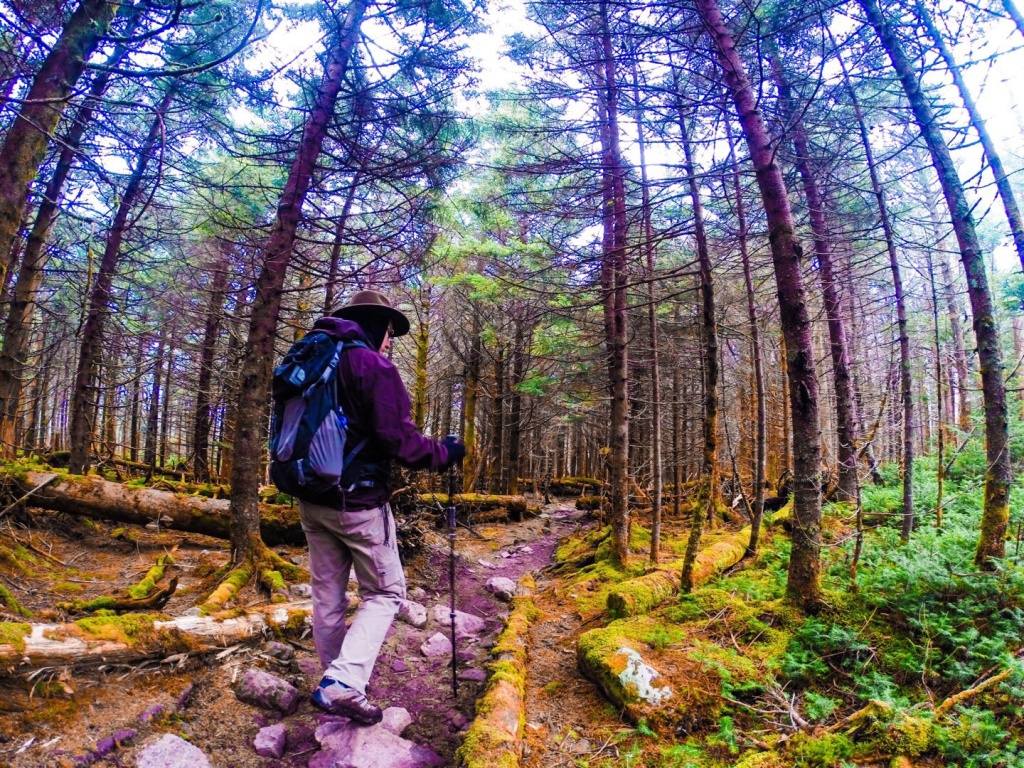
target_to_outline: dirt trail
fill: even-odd
[[[305,768],[315,744],[300,747],[280,760],[259,757],[251,747],[258,729],[276,718],[236,701],[231,686],[248,666],[259,665],[307,690],[315,685],[319,673],[309,637],[293,642],[294,658],[277,658],[265,647],[250,642],[211,656],[80,671],[43,670],[29,681],[23,676],[0,681],[0,766],[19,768],[69,765],[103,738],[127,728],[138,731],[136,738],[108,758],[91,763],[96,766],[132,765],[139,746],[165,730],[186,736],[206,753],[216,768]],[[426,606],[431,619],[423,630],[397,620],[383,647],[368,693],[381,706],[404,706],[414,719],[405,736],[431,747],[451,764],[485,682],[461,678],[458,700],[451,698],[450,657],[424,658],[419,646],[436,631],[446,632],[432,619],[435,605],[448,606],[448,542],[440,530],[428,536],[425,553],[406,566],[412,598]],[[579,524],[580,514],[561,505],[548,505],[540,517],[523,522],[459,530],[457,546],[457,609],[485,618],[488,630],[479,637],[459,644],[460,673],[484,669],[508,606],[484,590],[485,582],[494,575],[516,580],[550,562],[557,542]],[[110,543],[109,532],[101,526],[89,536],[60,538],[57,530],[49,543],[56,556],[79,567],[84,597],[110,592],[132,582],[162,547],[147,546],[146,535],[130,558]],[[227,553],[183,540],[178,552],[179,572],[186,582],[195,582],[200,563],[218,564]],[[321,714],[306,702],[287,720],[316,728]],[[46,607],[42,581],[32,586],[29,607],[35,610]],[[157,706],[168,708],[164,716],[143,723],[143,714]],[[166,610],[177,613],[190,599],[177,594]],[[280,548],[279,553],[302,560],[304,550]],[[574,672],[574,658],[565,654],[561,665]],[[174,712],[174,701],[187,692],[187,703]],[[37,545],[44,546],[42,533],[34,533]],[[40,680],[50,680],[41,696]]]

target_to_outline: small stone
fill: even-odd
[[[298,657],[292,661],[293,668],[299,673],[307,677],[315,678],[319,679],[322,675],[323,670],[318,659],[311,657]]]
[[[452,646],[448,637],[438,632],[433,635],[420,646],[421,653],[428,658],[434,658],[452,654]]]
[[[286,714],[293,714],[298,706],[301,697],[299,691],[290,683],[276,676],[256,668],[250,668],[245,673],[235,689],[236,697],[241,701],[265,709],[273,709]]]
[[[484,619],[478,616],[460,611],[455,611],[455,627],[457,636],[467,637],[479,634],[486,630],[486,623]],[[440,604],[434,607],[433,616],[434,620],[443,627],[451,627],[450,608]]]
[[[458,674],[458,679],[475,682],[482,682],[486,680],[487,676],[484,670],[473,668],[469,668],[462,671]]]
[[[506,577],[496,576],[491,578],[486,582],[485,587],[487,590],[503,601],[509,601],[516,595],[516,583],[511,579]]]
[[[295,656],[295,649],[290,645],[276,641],[267,641],[263,647],[263,651],[267,654],[275,658],[283,660],[289,660]]]
[[[297,583],[289,585],[289,592],[292,596],[303,599],[309,599],[312,595],[312,588],[310,584],[306,583]]]
[[[202,614],[201,609],[197,606],[193,606],[186,609],[183,613],[184,616],[193,617],[201,616]]]
[[[401,602],[398,614],[398,619],[418,629],[423,629],[426,625],[428,620],[428,616],[426,607],[418,603],[408,600]]]
[[[286,747],[287,735],[286,726],[282,723],[278,723],[260,729],[254,740],[253,745],[257,754],[264,757],[271,757],[279,759],[283,756]]]
[[[399,707],[389,707],[383,710],[383,718],[380,725],[398,736],[413,722],[410,713],[405,708]]]
[[[478,559],[479,564],[488,569],[493,569],[501,567],[496,564],[489,561],[482,559]]]
[[[584,738],[574,740],[567,746],[570,753],[578,755],[586,753],[591,751],[592,746],[588,739]]]
[[[136,761],[137,768],[211,768],[209,760],[202,750],[179,736],[172,734],[166,734],[158,740],[144,747],[137,756]]]
[[[500,553],[499,551],[499,556],[503,558],[508,558],[513,556],[511,552],[505,551],[501,551]]]
[[[528,546],[524,546],[519,549],[519,553],[524,554],[531,554],[533,553],[533,549]]]
[[[392,670],[397,673],[403,673],[408,672],[409,668],[405,661],[401,659],[395,659],[392,664],[391,667]]]
[[[416,586],[408,590],[408,599],[421,603],[426,600],[428,596],[426,591],[422,587]]]
[[[293,555],[288,558],[292,564],[302,566],[306,558],[302,555]]]
[[[449,720],[454,728],[458,729],[467,724],[468,720],[462,713],[456,710],[451,710],[448,714]]]

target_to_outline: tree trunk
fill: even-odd
[[[464,463],[464,488],[466,492],[472,492],[476,486],[480,467],[479,453],[477,441],[476,420],[477,404],[480,388],[480,381],[482,358],[481,321],[479,312],[473,307],[470,332],[469,349],[467,356],[464,390],[464,443],[466,447],[466,455]]]
[[[608,0],[600,0],[600,34],[596,71],[601,151],[601,172],[603,207],[603,235],[601,265],[601,284],[610,405],[609,438],[609,491],[611,534],[611,561],[618,566],[624,565],[629,557],[628,462],[629,436],[627,379],[628,375],[627,283],[628,277],[627,252],[627,227],[625,189],[625,170],[621,156],[618,117],[618,86],[616,80],[615,61],[608,15]]]
[[[44,269],[48,256],[46,246],[58,215],[61,195],[87,127],[91,124],[94,109],[109,83],[110,72],[101,72],[93,81],[85,101],[76,114],[61,144],[62,148],[49,181],[46,187],[22,256],[22,263],[14,286],[12,299],[6,319],[3,346],[0,352],[0,447],[8,458],[15,456],[14,430],[22,393],[22,383],[36,298],[44,277]],[[118,45],[108,58],[107,66],[117,66],[127,51],[126,45]]]
[[[164,138],[163,119],[175,96],[178,87],[177,83],[171,83],[158,106],[148,134],[140,150],[136,164],[123,193],[108,234],[103,256],[89,295],[89,304],[81,335],[81,346],[71,405],[70,448],[69,471],[75,474],[86,474],[89,462],[89,448],[95,426],[90,418],[97,396],[95,367],[103,342],[104,327],[109,309],[113,283],[121,253],[121,247],[129,226],[129,216],[140,196],[147,168]]]
[[[978,135],[995,182],[999,196],[1002,201],[1019,261],[1024,269],[1024,222],[1011,185],[1000,156],[973,99],[953,54],[924,4],[917,0],[916,9],[918,16],[943,59],[960,94],[972,126]],[[1012,0],[1004,0],[1008,7],[1012,7]],[[1020,18],[1020,14],[1016,13],[1015,20]]]
[[[757,102],[731,34],[715,0],[696,0],[696,6],[706,29],[712,38],[743,128],[765,209],[779,302],[781,324],[786,343],[793,444],[794,495],[793,540],[787,585],[787,595],[811,611],[820,608],[820,535],[821,513],[820,471],[821,453],[819,437],[818,390],[809,316],[800,263],[802,251],[797,238],[784,180],[775,160],[774,148],[757,107]]]
[[[514,322],[516,327],[513,348],[512,375],[510,391],[509,438],[508,460],[509,472],[504,493],[514,495],[519,494],[519,467],[521,454],[522,424],[523,417],[522,400],[523,396],[519,387],[524,382],[527,362],[527,349],[532,340],[532,328],[528,321],[517,318]]]
[[[812,169],[807,132],[774,45],[769,45],[773,75],[779,90],[779,98],[786,124],[791,133],[795,154],[794,160],[801,180],[808,207],[808,212],[829,334],[835,399],[838,475],[837,500],[859,504],[859,488],[854,399],[850,371],[850,359],[840,291],[832,256],[833,248],[825,213],[825,202]]]
[[[421,288],[417,311],[418,321],[418,327],[415,339],[415,345],[416,351],[412,399],[413,422],[421,432],[426,426],[427,384],[428,376],[428,359],[430,340],[431,289],[428,284]]]
[[[908,58],[893,28],[884,18],[875,0],[861,0],[862,7],[886,50],[909,101],[916,121],[929,150],[951,217],[967,279],[979,358],[984,406],[987,466],[981,529],[975,557],[976,565],[987,570],[994,567],[992,559],[1004,557],[1009,511],[1009,490],[1012,479],[1010,461],[1007,410],[1001,353],[991,294],[988,287],[983,254],[977,235],[969,202],[932,108],[921,88],[914,65]]]
[[[733,176],[733,191],[735,198],[735,210],[737,218],[737,233],[743,270],[747,304],[748,326],[751,342],[751,355],[753,362],[756,429],[753,469],[754,503],[751,512],[751,533],[745,556],[752,557],[757,556],[764,509],[765,490],[766,436],[767,413],[764,375],[762,364],[761,340],[747,240],[747,227],[738,162],[736,158],[730,121],[726,120],[726,129]]]
[[[646,264],[648,310],[647,315],[647,328],[650,346],[651,406],[651,429],[650,442],[652,473],[652,514],[650,560],[655,565],[659,563],[662,516],[663,474],[661,414],[662,408],[657,310],[655,286],[656,258],[646,157],[646,142],[644,134],[643,110],[641,104],[637,68],[634,61],[632,69],[641,177],[641,211],[643,227],[643,248]]]
[[[214,271],[207,310],[203,339],[200,350],[200,368],[197,387],[192,440],[194,455],[193,471],[197,482],[206,482],[210,480],[209,456],[209,444],[212,419],[212,394],[211,389],[214,358],[221,325],[221,320],[226,293],[228,264],[225,256],[221,256],[214,265]]]
[[[166,318],[161,324],[158,344],[153,371],[153,379],[149,401],[146,424],[146,436],[143,462],[149,469],[151,475],[157,466],[159,418],[163,376],[164,354],[168,333],[168,322]]]
[[[302,208],[330,119],[334,111],[353,49],[358,39],[360,24],[370,0],[353,0],[329,46],[326,70],[304,129],[296,155],[289,172],[265,251],[263,266],[256,283],[248,336],[243,350],[233,447],[232,477],[231,528],[232,558],[236,564],[255,558],[262,551],[259,529],[258,493],[264,426],[267,416],[269,389],[274,351],[274,340],[280,312],[286,273],[293,254],[293,246]]]
[[[5,284],[12,265],[11,260],[28,197],[29,187],[45,157],[52,135],[90,56],[106,33],[118,5],[107,0],[81,0],[35,77],[17,116],[7,132],[0,150],[0,284]]]
[[[719,349],[713,275],[704,222],[703,209],[686,118],[679,106],[678,122],[684,156],[684,170],[687,176],[694,221],[694,233],[698,258],[701,302],[700,331],[703,377],[703,416],[702,423],[703,445],[701,473],[704,486],[703,507],[699,501],[695,506],[682,568],[681,581],[683,592],[690,592],[693,586],[693,569],[698,552],[703,527],[714,525],[719,494],[719,472],[717,456]],[[673,70],[673,83],[678,94],[678,81]]]

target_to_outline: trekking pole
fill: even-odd
[[[455,483],[455,467],[453,462],[448,469],[448,505],[447,509],[448,535],[450,546],[449,575],[450,589],[450,611],[452,655],[451,667],[452,671],[452,684],[453,698],[457,698],[457,680],[456,629],[455,592],[455,546],[457,522],[456,517],[456,509],[454,497]]]

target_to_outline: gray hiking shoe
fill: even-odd
[[[312,700],[314,704],[323,710],[331,714],[344,717],[365,725],[373,725],[379,723],[382,719],[383,714],[381,708],[368,701],[364,694],[332,678],[323,677],[312,695]]]

